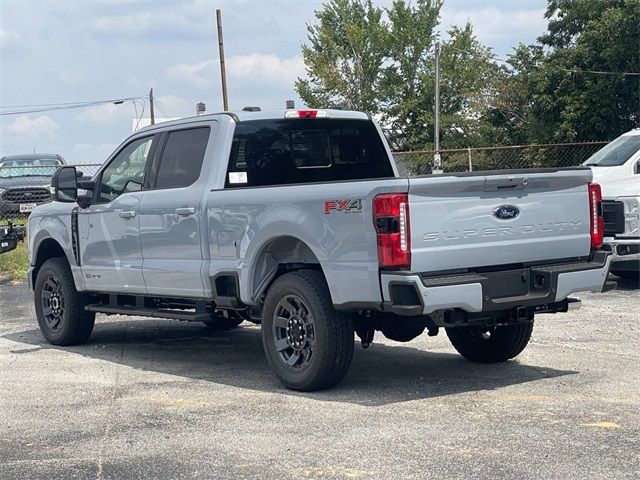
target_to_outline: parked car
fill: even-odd
[[[14,226],[11,220],[9,220],[8,225],[4,226],[0,225],[0,254],[8,252],[14,250],[17,246],[19,241],[24,240],[25,236],[25,230],[23,226]]]
[[[500,362],[517,356],[529,342],[535,314],[563,312],[581,304],[571,293],[604,290],[611,254],[602,250],[600,191],[589,168],[458,173],[401,179],[379,126],[365,113],[331,110],[290,110],[274,113],[248,111],[201,116],[144,128],[125,140],[90,181],[78,181],[74,167],[61,167],[52,180],[55,202],[37,207],[29,218],[30,285],[34,290],[36,316],[44,337],[56,346],[86,342],[93,329],[95,312],[200,321],[217,328],[230,328],[246,320],[261,324],[264,354],[281,382],[289,388],[308,391],[333,386],[345,376],[353,356],[355,330],[365,348],[371,344],[375,330],[394,340],[409,341],[427,330],[433,336],[443,327],[456,350],[474,362]]]
[[[606,247],[613,252],[612,272],[618,276],[638,279],[640,275],[640,129],[636,129],[622,135],[591,156],[583,165],[593,168],[594,180],[601,185],[603,198],[602,207],[603,211]]]
[[[51,201],[52,190],[50,185],[51,177],[58,167],[66,163],[60,155],[52,154],[24,154],[22,155],[7,155],[0,158],[0,218],[21,215],[28,215],[37,205]]]

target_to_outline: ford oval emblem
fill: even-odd
[[[499,219],[506,220],[516,218],[520,214],[520,210],[516,206],[510,205],[503,205],[498,207],[493,210],[493,215]]]

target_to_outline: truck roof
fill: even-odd
[[[137,131],[136,133],[150,131],[156,129],[197,122],[216,119],[222,116],[230,116],[236,123],[253,120],[267,120],[284,119],[286,115],[295,115],[291,112],[317,112],[318,117],[328,118],[347,119],[364,120],[371,119],[371,116],[363,112],[347,110],[327,109],[285,109],[281,110],[262,111],[260,110],[254,111],[245,110],[237,111],[228,111],[196,116],[192,116],[148,126]]]
[[[0,161],[6,160],[31,159],[39,159],[50,158],[54,159],[63,160],[61,156],[57,154],[45,153],[31,153],[27,154],[15,154],[7,155],[0,157]]]

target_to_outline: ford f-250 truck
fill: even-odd
[[[352,358],[355,331],[366,348],[377,330],[393,340],[408,341],[427,330],[433,336],[443,327],[454,346],[464,357],[477,362],[501,362],[517,356],[529,342],[535,314],[562,312],[579,305],[572,292],[604,290],[611,255],[601,249],[603,229],[599,187],[592,182],[589,168],[484,172],[400,178],[381,129],[366,113],[331,110],[291,110],[269,113],[251,110],[183,119],[146,128],[125,140],[90,181],[78,181],[73,167],[60,167],[52,180],[55,202],[35,208],[29,220],[30,284],[34,291],[36,316],[44,337],[56,346],[86,342],[92,332],[96,312],[200,321],[211,326],[230,328],[245,320],[260,323],[265,356],[281,382],[289,388],[309,391],[333,386],[345,376]]]
[[[601,185],[603,198],[602,207],[604,222],[604,248],[612,251],[611,271],[616,275],[627,278],[636,283],[640,282],[640,129],[634,129],[620,136],[590,157],[584,164],[592,168],[594,179]]]

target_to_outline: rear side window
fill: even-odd
[[[284,119],[280,120],[261,120],[241,122],[236,126],[229,164],[226,184],[227,188],[254,186],[283,185],[289,184],[393,177],[393,171],[382,141],[373,123],[365,120],[319,119]]]
[[[168,135],[162,154],[159,165],[155,184],[155,188],[172,188],[185,187],[194,183],[199,177],[210,132],[210,127],[203,127],[184,130],[171,131]]]

